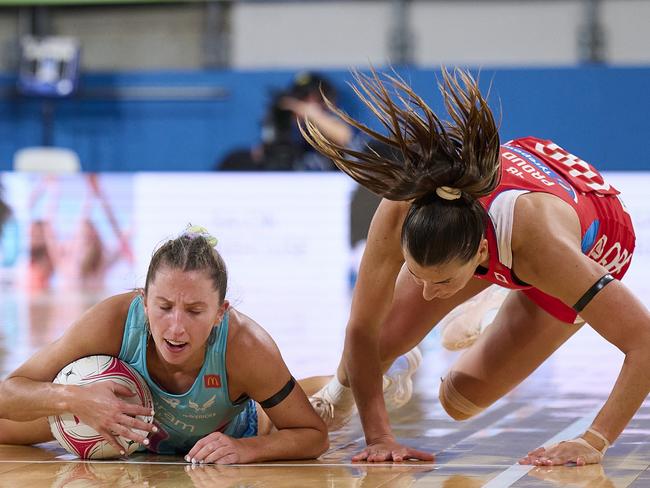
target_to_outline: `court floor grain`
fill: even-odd
[[[650,487],[650,403],[646,403],[610,450],[602,466],[533,468],[517,465],[518,458],[537,446],[573,437],[584,431],[605,399],[614,382],[623,358],[621,353],[588,328],[584,328],[513,392],[476,418],[465,422],[455,422],[446,416],[437,400],[438,380],[456,356],[440,348],[438,334],[434,331],[422,344],[424,361],[416,376],[414,397],[408,405],[392,414],[395,434],[406,443],[436,453],[435,463],[372,464],[351,463],[350,457],[364,446],[358,418],[340,432],[331,433],[331,449],[317,460],[233,466],[190,466],[180,458],[136,454],[125,460],[93,462],[75,460],[54,442],[31,447],[0,446],[0,487],[80,487],[93,486],[116,487],[351,487],[359,488],[396,487],[508,487],[559,486],[602,487]],[[0,378],[4,376],[40,346],[56,338],[80,310],[97,300],[97,296],[76,296],[72,307],[69,295],[64,301],[59,294],[42,294],[32,297],[5,290],[0,295]],[[294,345],[304,350],[305,343]]]

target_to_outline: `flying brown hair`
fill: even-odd
[[[392,149],[393,158],[379,153],[370,146],[364,151],[353,150],[330,141],[307,119],[300,124],[301,133],[315,149],[333,161],[337,167],[349,175],[357,182],[380,196],[393,200],[418,200],[431,194],[438,186],[447,186],[460,189],[468,196],[476,198],[489,194],[499,183],[499,134],[493,115],[475,80],[468,72],[457,69],[451,73],[442,68],[442,80],[438,86],[452,122],[442,121],[402,78],[396,75],[380,74],[373,69],[369,76],[354,70],[355,83],[351,85],[356,94],[374,114],[388,133],[383,135],[351,117],[327,100],[328,108],[344,121]]]

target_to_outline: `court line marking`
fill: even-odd
[[[305,463],[261,463],[241,464],[221,465],[211,464],[203,465],[177,461],[131,461],[109,460],[79,460],[81,459],[67,460],[56,459],[48,460],[10,460],[2,459],[0,463],[35,464],[60,464],[64,463],[91,464],[155,465],[211,466],[217,466],[225,468],[232,467],[293,467],[360,467],[393,468],[397,467],[404,468],[410,467],[415,468],[430,467],[435,470],[443,467],[462,468],[481,468],[485,467],[494,468],[505,468],[511,465],[506,464],[466,464],[458,463],[436,464],[423,462],[419,463]]]
[[[574,422],[541,445],[547,447],[560,441],[574,438],[583,433],[589,426],[602,407],[598,407],[588,414],[580,418]],[[505,488],[509,487],[514,483],[523,477],[532,469],[537,466],[531,465],[526,465],[514,464],[486,483],[482,488]]]
[[[203,465],[197,464],[193,465],[184,461],[163,461],[99,460],[63,459],[39,460],[15,460],[1,459],[0,463],[41,464],[75,463],[82,464],[92,464],[161,465],[202,466],[237,467],[343,467],[372,467],[377,468],[408,467],[419,468],[430,465],[433,471],[443,467],[460,468],[474,468],[479,467],[500,468],[509,467],[483,486],[485,488],[505,488],[510,486],[525,475],[536,466],[514,464],[510,465],[504,464],[482,464],[478,465],[457,463],[434,464],[424,463],[300,463],[262,463],[219,465]],[[541,445],[546,447],[568,438],[573,438],[585,431],[600,409],[599,407],[588,414],[578,419]],[[463,440],[478,434],[475,432]]]
[[[432,463],[407,463],[366,463],[360,462],[334,463],[261,463],[222,465],[217,466],[248,467],[336,467],[380,467],[389,468],[394,466],[407,467],[414,467],[431,466],[434,471],[442,467],[459,468],[473,468],[484,467],[502,469],[511,466],[507,464],[484,464],[478,465],[459,463],[447,463],[441,464],[436,462]],[[77,458],[70,454],[63,454],[54,459],[33,461],[25,460],[12,460],[0,459],[0,463],[26,463],[42,464],[73,463],[86,464],[90,463],[111,464],[154,465],[183,465],[192,466],[192,464],[184,461],[138,461],[113,459],[103,460],[85,460]],[[485,426],[477,432],[473,432],[455,443],[452,447],[475,436],[483,430],[497,425],[506,419],[500,417],[492,423]],[[339,448],[332,448],[328,452],[333,453],[344,449],[349,446],[365,439],[365,437],[361,436],[344,443]],[[529,406],[525,406],[516,411],[529,409]]]

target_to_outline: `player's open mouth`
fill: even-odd
[[[165,342],[167,346],[171,351],[178,352],[184,349],[187,344],[186,342],[182,342],[165,339]]]

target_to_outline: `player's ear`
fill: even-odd
[[[477,255],[478,259],[478,262],[483,262],[487,257],[489,252],[489,248],[487,239],[483,238],[480,243]]]
[[[147,296],[144,289],[140,289],[140,297],[141,295],[144,311],[145,317],[149,316],[148,315],[147,298]]]
[[[224,315],[230,307],[229,301],[228,300],[224,300],[222,304],[219,308],[218,314],[219,322],[222,320]]]

